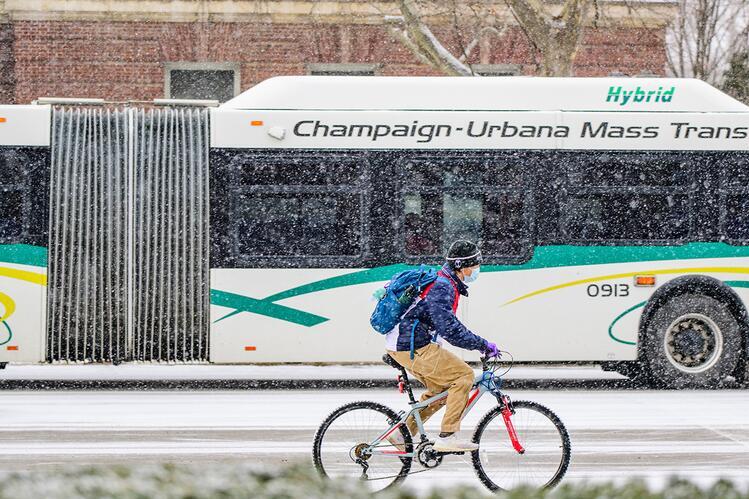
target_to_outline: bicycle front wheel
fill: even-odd
[[[514,413],[511,417],[511,421],[524,452],[518,452],[513,445],[499,407],[494,408],[483,417],[474,432],[473,441],[479,444],[479,450],[472,453],[473,465],[481,482],[492,491],[509,490],[523,485],[544,489],[554,487],[563,477],[569,465],[571,453],[571,446],[568,433],[562,422],[551,410],[537,403],[526,401],[513,402]]]
[[[313,459],[316,469],[325,477],[358,479],[365,483],[370,491],[383,490],[405,479],[411,468],[412,458],[400,455],[399,452],[412,452],[412,439],[405,425],[394,428],[393,432],[400,432],[405,442],[405,447],[402,451],[392,446],[386,439],[372,446],[376,439],[387,432],[397,419],[397,413],[385,406],[372,402],[354,402],[338,408],[323,421],[315,436],[313,447]]]

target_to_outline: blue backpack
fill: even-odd
[[[406,270],[397,274],[385,285],[384,292],[377,303],[370,319],[370,324],[379,334],[388,334],[400,322],[403,315],[426,287],[437,279],[438,275],[436,270],[422,265],[419,269]]]

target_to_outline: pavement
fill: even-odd
[[[30,471],[74,465],[166,462],[183,463],[252,463],[273,468],[295,462],[310,464],[313,434],[320,423],[334,408],[354,400],[374,400],[398,410],[406,407],[405,397],[392,388],[363,390],[205,390],[135,391],[15,390],[2,392],[0,408],[0,473]],[[749,487],[749,393],[744,390],[693,391],[607,390],[545,390],[507,390],[515,400],[527,399],[539,402],[555,411],[568,428],[572,443],[572,462],[564,482],[609,481],[620,482],[637,476],[658,487],[677,474],[707,486],[720,478],[731,479]],[[466,484],[481,487],[467,458],[449,455],[439,468],[408,477],[406,485],[424,491],[436,486]],[[462,425],[470,433],[480,417],[494,405],[490,397],[484,397]],[[431,432],[438,431],[439,413],[426,427]]]

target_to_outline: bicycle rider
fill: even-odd
[[[447,398],[436,402],[423,409],[420,414],[424,422],[446,404],[446,411],[441,424],[441,431],[434,443],[434,450],[440,452],[459,452],[476,450],[478,445],[458,437],[462,414],[467,404],[470,389],[474,381],[473,369],[453,353],[442,347],[443,340],[455,346],[469,350],[478,350],[488,356],[497,356],[499,352],[497,345],[473,333],[461,323],[455,315],[460,295],[468,296],[468,283],[474,282],[480,273],[481,253],[476,244],[465,240],[457,240],[450,246],[445,263],[439,273],[439,278],[423,292],[421,298],[403,317],[398,327],[386,335],[386,348],[389,355],[427,387],[426,391],[421,397],[421,401],[447,390]],[[396,432],[387,439],[396,447],[402,449],[405,443],[400,432]],[[407,422],[408,429],[413,436],[419,431],[412,416]]]

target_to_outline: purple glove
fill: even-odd
[[[500,358],[501,356],[500,351],[496,344],[491,342],[487,341],[486,345],[483,350],[483,352],[486,356],[491,358],[492,357]]]

